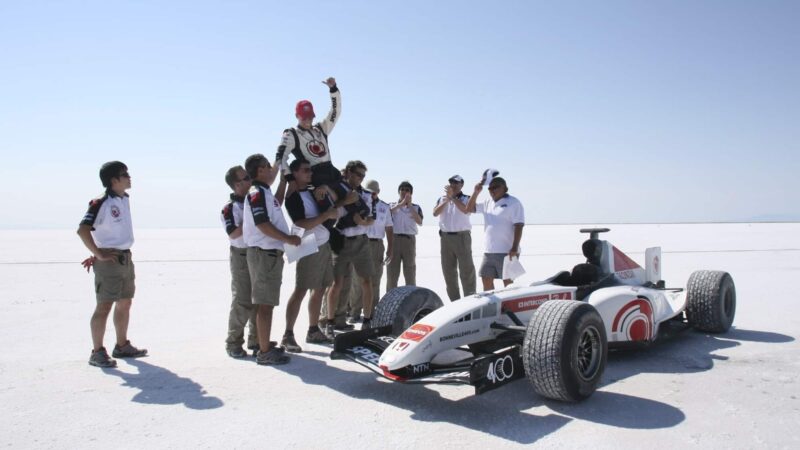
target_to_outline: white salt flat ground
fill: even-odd
[[[386,382],[353,363],[328,360],[326,346],[305,345],[307,351],[280,369],[228,358],[223,350],[230,293],[226,241],[220,230],[138,230],[134,251],[138,286],[130,332],[135,344],[149,348],[151,357],[120,362],[118,370],[103,371],[86,365],[90,347],[88,321],[93,305],[91,277],[77,263],[87,255],[73,231],[1,231],[0,240],[0,444],[20,448],[145,448],[149,447],[270,448],[401,448],[498,448],[537,444],[543,447],[658,448],[799,448],[800,301],[796,288],[800,273],[800,224],[711,224],[703,225],[615,225],[606,237],[637,260],[647,245],[662,245],[665,278],[669,286],[683,286],[691,271],[704,268],[730,271],[737,286],[738,306],[733,330],[723,336],[689,332],[644,351],[611,354],[601,388],[586,403],[564,404],[537,398],[524,379],[479,397],[467,386],[410,386]],[[544,278],[581,261],[579,226],[526,226],[523,244],[524,282]],[[424,226],[418,244],[418,283],[444,296],[435,228]],[[282,302],[293,288],[294,266],[285,266]],[[477,225],[473,234],[476,259],[482,247],[482,230]],[[274,336],[282,332],[284,308],[277,308]],[[304,330],[308,320],[302,316],[295,330]]]

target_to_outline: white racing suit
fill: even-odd
[[[283,136],[275,157],[276,164],[280,164],[284,175],[289,173],[288,163],[289,153],[293,154],[296,158],[308,161],[312,170],[312,184],[316,186],[333,184],[341,180],[341,172],[332,165],[328,143],[328,136],[336,124],[341,114],[341,96],[337,86],[330,89],[331,108],[326,117],[320,122],[313,124],[310,130],[302,128],[298,126],[284,130]]]

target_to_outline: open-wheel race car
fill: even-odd
[[[536,392],[547,398],[573,402],[587,398],[596,390],[604,371],[609,347],[640,346],[654,342],[667,322],[690,326],[705,332],[720,333],[730,329],[736,309],[735,285],[727,272],[702,270],[691,273],[686,288],[668,288],[661,278],[661,252],[658,246],[645,251],[646,264],[643,268],[609,242],[598,238],[607,228],[581,229],[591,236],[581,246],[587,261],[540,282],[471,295],[445,305],[435,293],[422,287],[406,286],[393,289],[379,301],[372,319],[373,328],[336,335],[332,358],[353,360],[391,380],[409,383],[456,383],[473,385],[479,394],[526,376]]]

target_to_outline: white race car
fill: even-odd
[[[706,332],[718,333],[727,331],[732,324],[736,306],[735,286],[730,274],[719,271],[694,271],[685,288],[667,288],[661,278],[661,253],[658,247],[646,249],[646,264],[644,269],[609,242],[597,238],[609,229],[581,229],[590,235],[581,248],[588,261],[575,266],[571,272],[563,271],[546,280],[523,287],[514,287],[472,295],[444,305],[438,296],[428,289],[412,286],[399,287],[387,293],[378,304],[372,320],[373,328],[341,334],[336,337],[331,357],[351,359],[392,380],[413,383],[460,383],[474,385],[476,395],[526,376],[541,396],[564,401],[578,401],[589,397],[597,388],[605,367],[608,348],[648,344],[656,340],[666,323],[687,325]]]

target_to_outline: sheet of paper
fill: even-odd
[[[505,280],[513,280],[525,274],[525,270],[521,264],[518,257],[512,259],[508,256],[505,256],[503,262],[503,271],[502,278]]]
[[[317,252],[318,248],[315,235],[312,232],[304,236],[305,230],[301,228],[293,226],[290,234],[296,235],[301,237],[301,243],[299,246],[295,246],[287,244],[284,244],[284,251],[287,258],[287,262],[291,264],[303,257]]]

